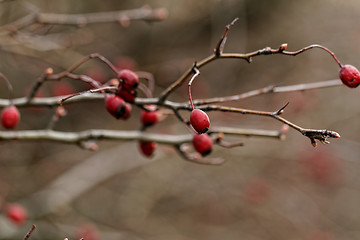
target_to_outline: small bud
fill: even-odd
[[[282,43],[279,49],[280,52],[284,51],[287,47],[288,44],[287,43],[283,43],[283,45]]]
[[[66,116],[67,112],[65,108],[62,106],[58,106],[56,109],[56,114],[58,117],[62,117]]]
[[[108,86],[112,86],[117,87],[119,84],[119,80],[116,78],[111,78],[113,79],[110,79],[108,84],[110,85]]]
[[[48,76],[53,74],[53,69],[49,67],[49,69],[48,67],[45,71],[45,74]]]

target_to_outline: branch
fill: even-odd
[[[33,224],[32,226],[26,235],[25,234],[24,240],[28,240],[31,235],[36,228],[36,225]]]
[[[137,9],[130,10],[126,10],[106,12],[87,13],[81,14],[67,14],[45,13],[39,13],[36,20],[38,23],[49,24],[74,25],[82,26],[87,24],[98,23],[119,22],[135,20],[140,20],[152,22],[153,21],[161,21],[167,18],[168,13],[166,9],[164,8],[151,9],[149,6],[145,6]]]
[[[280,116],[287,104],[279,110],[274,112],[269,112],[253,110],[244,109],[224,106],[212,105],[199,106],[198,108],[204,111],[215,111],[232,112],[237,113],[254,115],[270,117],[275,119],[283,123],[296,130],[302,134],[310,139],[313,146],[316,147],[316,143],[315,140],[319,140],[322,143],[329,143],[326,138],[340,138],[340,134],[334,131],[326,130],[307,129],[299,126]]]
[[[264,55],[269,55],[280,54],[292,56],[296,56],[297,55],[313,48],[319,48],[329,52],[334,59],[341,68],[342,65],[336,57],[333,52],[328,49],[327,48],[317,44],[313,44],[315,45],[310,45],[301,49],[297,51],[292,52],[288,51],[284,51],[282,47],[274,49],[267,47],[248,53],[227,53],[217,52],[197,62],[197,70],[204,66],[216,60],[224,58],[238,59],[242,59],[247,61],[250,63],[255,56]],[[178,79],[174,82],[159,95],[159,102],[161,103],[165,101],[168,96],[185,82],[188,77],[190,77],[193,72],[193,67],[191,67]]]
[[[116,130],[94,129],[77,132],[68,132],[56,131],[49,129],[45,130],[31,130],[9,131],[0,131],[0,141],[9,141],[13,140],[18,141],[38,141],[43,140],[71,144],[79,144],[82,142],[92,140],[126,140],[149,141],[169,145],[180,145],[184,143],[190,143],[192,140],[192,135],[190,134],[177,135],[161,134],[148,133],[141,131],[122,131]],[[210,133],[216,133],[221,132],[226,134],[261,137],[266,137],[282,139],[282,133],[275,131],[228,128],[214,128]]]

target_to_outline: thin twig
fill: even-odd
[[[284,51],[280,48],[274,49],[268,47],[248,53],[223,53],[216,55],[215,53],[197,62],[197,68],[199,69],[204,66],[216,60],[224,58],[237,59],[242,59],[251,62],[253,57],[261,55],[269,55],[280,54],[292,56],[296,56],[297,55],[313,48],[319,48],[324,50],[331,54],[331,55],[340,67],[343,66],[336,57],[334,53],[325,47],[317,44],[313,44],[303,48],[297,51],[292,52],[290,51]],[[178,79],[174,82],[159,95],[159,103],[161,103],[166,100],[166,99],[172,92],[183,84],[186,79],[190,76],[192,72],[192,68],[190,68]]]
[[[87,24],[98,23],[116,22],[136,20],[153,21],[160,21],[164,20],[167,16],[167,10],[164,8],[152,9],[147,6],[137,9],[129,10],[125,10],[106,12],[87,13],[79,14],[67,14],[45,13],[38,13],[36,21],[45,24],[50,24],[73,25],[82,26]]]
[[[298,84],[285,86],[276,86],[272,85],[262,88],[254,90],[249,91],[241,94],[228,96],[193,100],[194,105],[200,105],[224,102],[236,101],[244,99],[269,93],[280,93],[298,91],[302,91],[306,90],[326,88],[338,86],[343,86],[341,80],[337,79],[333,80],[330,80],[311,83],[302,84]]]
[[[36,225],[33,224],[32,226],[26,235],[25,234],[24,240],[28,240],[31,235],[36,228]]]

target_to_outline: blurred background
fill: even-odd
[[[211,156],[225,158],[226,162],[220,166],[205,166],[184,161],[173,148],[160,145],[151,159],[144,158],[139,152],[137,142],[100,142],[98,152],[89,152],[76,146],[46,142],[2,142],[0,146],[0,192],[1,202],[0,239],[22,239],[33,223],[38,226],[30,239],[125,239],[188,240],[193,239],[302,240],[360,239],[360,180],[360,154],[358,90],[340,87],[279,94],[267,94],[228,105],[267,111],[273,111],[290,102],[283,116],[304,128],[327,129],[339,131],[341,139],[330,139],[331,144],[312,147],[309,140],[294,130],[290,130],[285,141],[254,138],[233,138],[244,142],[244,147],[226,149],[215,146]],[[239,16],[239,20],[230,30],[225,52],[248,52],[270,46],[277,49],[282,43],[288,43],[288,50],[294,51],[316,42],[333,50],[341,62],[359,67],[360,39],[360,2],[355,0],[306,0],[300,1],[278,0],[184,0],[174,1],[154,0],[150,1],[80,0],[76,1],[14,0],[0,2],[0,22],[2,27],[32,13],[81,13],[114,11],[140,8],[146,5],[167,10],[168,18],[159,22],[131,21],[87,24],[83,26],[65,25],[44,26],[40,24],[18,31],[10,27],[0,28],[0,71],[9,78],[14,87],[15,97],[23,97],[47,67],[52,67],[55,73],[62,71],[86,55],[96,52],[108,58],[118,67],[150,72],[154,75],[156,82],[155,96],[187,70],[194,62],[210,55],[224,30],[224,26]],[[216,61],[204,67],[193,85],[194,99],[237,94],[273,84],[287,85],[320,81],[338,78],[338,66],[325,51],[313,49],[295,57],[277,55],[256,57],[250,65],[244,60],[228,59]],[[55,130],[78,131],[89,129],[106,129],[127,130],[140,128],[139,109],[134,106],[131,118],[127,121],[114,120],[105,110],[103,100],[67,105],[68,115],[57,124]],[[281,124],[273,119],[228,113],[210,112],[211,125],[274,130],[281,129]],[[17,129],[44,129],[55,110],[45,108],[27,109],[21,108],[22,119]],[[38,97],[61,95],[88,89],[85,84],[65,79],[60,82],[48,82],[42,87]],[[100,81],[106,81],[114,75],[103,63],[92,59],[77,71]],[[189,131],[172,116],[147,131],[156,133],[183,134]],[[25,207],[29,216],[25,224],[15,224],[6,217],[5,210],[8,203],[18,203]],[[170,96],[171,100],[183,102],[188,100],[187,87],[183,86]],[[0,89],[1,98],[8,98],[7,90],[4,83]]]

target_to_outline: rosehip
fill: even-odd
[[[136,89],[139,83],[139,79],[137,75],[137,74],[130,70],[126,69],[125,70],[121,70],[118,75],[118,79],[120,80],[121,84],[124,88],[128,90],[132,90]]]
[[[143,155],[148,157],[152,156],[153,153],[156,147],[156,143],[155,142],[141,141],[140,140],[139,145],[140,149]]]
[[[356,88],[360,83],[360,74],[359,70],[355,67],[351,65],[345,65],[340,69],[339,74],[339,76],[342,82],[347,86],[351,88]]]
[[[121,97],[114,95],[109,95],[111,96],[107,96],[105,100],[105,105],[108,112],[117,119],[118,119],[126,115],[127,110],[126,103]]]
[[[190,116],[190,122],[194,129],[200,134],[205,133],[208,129],[210,125],[210,121],[208,115],[203,111],[199,109],[193,109]]]
[[[137,92],[135,90],[127,89],[122,86],[120,86],[117,91],[116,94],[121,97],[127,102],[133,103],[134,102],[137,95]]]
[[[212,140],[209,135],[205,134],[195,134],[192,142],[195,149],[195,150],[203,156],[205,156],[211,153],[213,144]]]
[[[125,120],[129,118],[131,113],[132,108],[131,105],[132,104],[127,103],[125,103],[125,111],[123,115],[122,114],[121,119],[124,119]]]
[[[145,126],[151,126],[155,124],[159,121],[159,114],[156,110],[156,106],[154,105],[145,106],[151,111],[142,110],[141,113],[141,121],[144,127]]]
[[[25,208],[18,204],[14,204],[16,203],[12,204],[9,204],[6,208],[6,214],[9,219],[13,222],[20,225],[21,224],[22,224],[26,221],[27,217],[27,212]]]
[[[20,118],[20,114],[17,108],[13,105],[12,105],[3,109],[1,113],[1,122],[3,127],[9,129],[15,128],[18,123]]]

